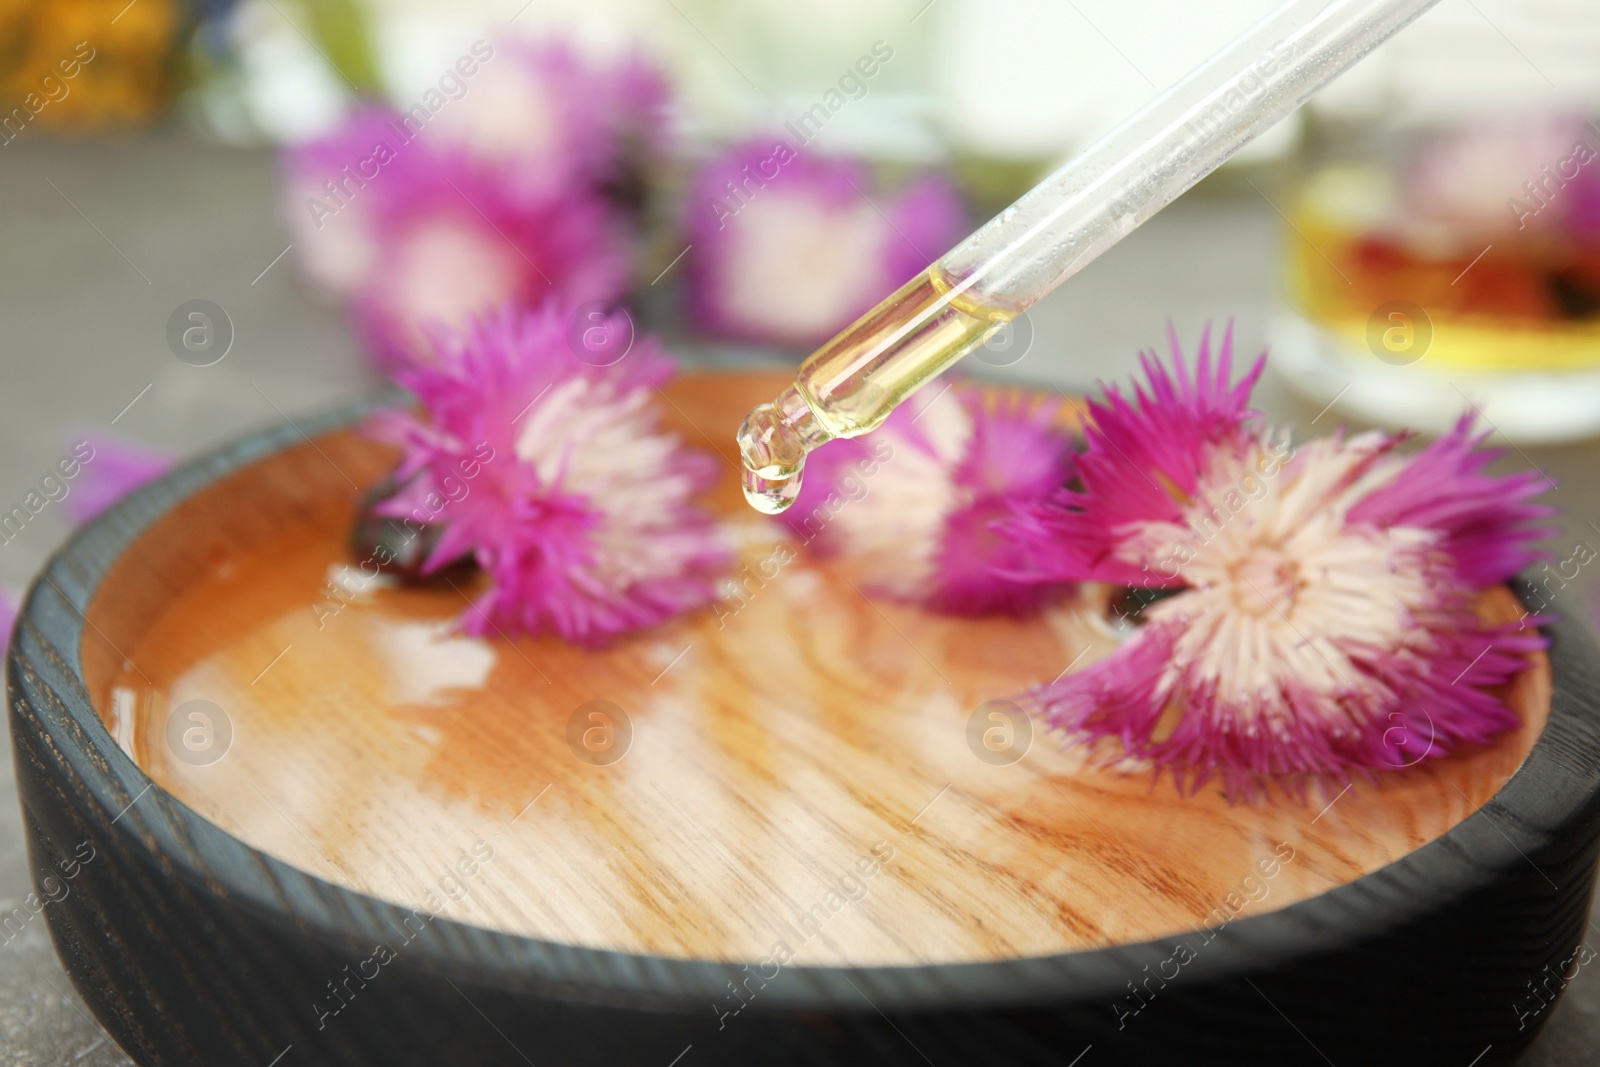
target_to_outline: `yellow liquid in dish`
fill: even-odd
[[[903,399],[988,339],[1014,317],[1017,311],[984,305],[967,292],[952,294],[955,284],[934,265],[880,303],[808,358],[799,370],[794,384],[773,402],[753,408],[737,435],[743,463],[743,488],[747,501],[759,511],[772,515],[787,509],[798,494],[806,453],[832,439],[860,435],[877,428]]]

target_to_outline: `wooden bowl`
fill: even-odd
[[[1145,1064],[1166,1053],[1189,1063],[1508,1063],[1534,1036],[1574,959],[1592,889],[1600,816],[1594,644],[1570,621],[1503,695],[1524,725],[1497,741],[1302,804],[1231,805],[1213,789],[1185,799],[1147,775],[1104,770],[985,703],[1092,661],[1112,647],[1094,590],[1034,621],[942,619],[864,595],[843,566],[775,550],[785,536],[738,501],[729,427],[781,384],[773,375],[686,376],[664,394],[677,428],[729,460],[713,502],[734,520],[749,570],[720,605],[588,654],[553,640],[468,640],[449,628],[473,592],[461,575],[419,591],[374,583],[344,547],[355,505],[393,455],[349,430],[359,408],[250,437],[139,492],[68,543],[32,590],[9,659],[13,739],[39,894],[64,965],[102,1024],[140,1064],[540,1064]],[[1495,592],[1483,609],[1499,619],[1521,614],[1511,591]]]

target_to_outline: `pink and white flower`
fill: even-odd
[[[1315,778],[1342,779],[1415,764],[1515,727],[1517,718],[1490,689],[1506,683],[1545,642],[1536,630],[1484,624],[1477,612],[1480,591],[1505,580],[1536,557],[1531,544],[1548,509],[1528,502],[1542,488],[1537,473],[1490,476],[1484,469],[1493,459],[1465,417],[1452,432],[1412,456],[1396,451],[1402,439],[1375,432],[1324,439],[1293,449],[1245,406],[1264,359],[1238,385],[1230,385],[1230,336],[1214,357],[1205,337],[1191,375],[1176,347],[1173,371],[1143,355],[1146,378],[1130,398],[1115,388],[1091,407],[1087,449],[1077,460],[1079,487],[1059,490],[1048,502],[1027,506],[1001,527],[1027,555],[1026,573],[1039,581],[1099,581],[1171,593],[1148,604],[1116,654],[1031,695],[1052,725],[1085,742],[1115,741],[1127,755],[1151,761],[1191,789],[1220,774],[1231,794],[1250,795],[1274,780],[1294,791]]]
[[[1061,428],[1061,404],[1017,393],[986,394],[956,384],[942,392],[918,394],[891,414],[883,426],[868,436],[833,443],[812,455],[800,495],[785,519],[798,537],[860,568],[867,590],[955,615],[1032,614],[1058,592],[1057,584],[1018,580],[1014,573],[1024,564],[1019,546],[995,532],[994,523],[1021,505],[1041,501],[1067,483],[1072,469],[1072,437]]]
[[[359,286],[353,308],[358,332],[382,364],[392,367],[429,354],[428,330],[462,331],[474,317],[507,304],[532,308],[552,298],[570,307],[591,300],[611,303],[624,292],[630,270],[625,233],[599,197],[582,190],[547,196],[529,196],[480,170],[440,159],[425,168],[402,168],[395,171],[378,209],[375,256]]]
[[[639,179],[634,171],[664,154],[669,140],[669,92],[662,72],[638,54],[604,59],[583,55],[571,44],[558,40],[534,41],[507,36],[492,44],[492,58],[484,61],[459,101],[447,102],[421,136],[428,146],[444,154],[458,154],[498,173],[500,179],[535,196],[577,188],[608,195],[618,193]]]
[[[381,511],[400,519],[424,514],[443,531],[424,568],[426,574],[470,554],[487,574],[492,585],[462,617],[468,633],[552,633],[589,647],[713,601],[715,580],[730,562],[729,549],[713,517],[695,501],[716,480],[715,460],[662,428],[656,390],[674,371],[653,339],[639,337],[623,360],[600,368],[579,360],[568,347],[566,309],[552,300],[535,311],[506,311],[477,321],[463,334],[439,337],[435,360],[406,367],[396,377],[417,396],[422,411],[388,413],[375,423],[375,431],[405,451],[395,478],[404,488]]]
[[[666,147],[668,95],[662,75],[639,58],[591,61],[564,43],[505,40],[475,51],[475,71],[450,98],[435,90],[406,112],[377,106],[359,109],[336,131],[288,152],[284,162],[284,207],[300,266],[316,286],[337,300],[352,300],[357,330],[386,369],[427,354],[427,327],[460,330],[473,316],[510,303],[530,308],[552,297],[569,304],[617,301],[629,281],[633,216],[648,183],[642,174]]]
[[[406,144],[398,114],[384,108],[369,106],[355,110],[338,129],[285,152],[282,161],[282,216],[288,227],[296,263],[315,289],[335,300],[346,298],[356,290],[378,259],[377,219],[381,202],[393,191],[387,182],[399,168],[418,164],[416,153],[402,155],[396,149]]]
[[[685,261],[688,307],[696,326],[717,336],[766,343],[810,345],[827,339],[932,262],[963,232],[963,211],[954,189],[941,177],[929,176],[894,194],[875,187],[865,163],[795,150],[781,140],[742,144],[704,165],[691,183],[686,227],[691,249]]]

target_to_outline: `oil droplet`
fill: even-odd
[[[759,405],[749,413],[737,435],[742,464],[741,484],[747,502],[758,511],[770,515],[779,514],[792,505],[800,492],[802,472],[808,450],[828,437],[818,433],[805,402],[790,388],[773,403]]]
[[[775,515],[786,511],[796,500],[800,491],[803,464],[792,468],[786,468],[774,466],[756,470],[746,467],[742,471],[742,486],[745,498],[754,509],[764,514]]]
[[[743,467],[742,484],[746,499],[757,511],[774,515],[787,509],[797,497],[806,454],[831,440],[868,433],[882,423],[897,404],[963,356],[983,344],[1017,315],[1019,309],[985,305],[933,265],[816,351],[800,366],[795,381],[772,402],[752,408],[737,434]]]

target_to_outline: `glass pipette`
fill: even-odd
[[[793,385],[749,413],[738,433],[745,497],[756,509],[773,515],[786,509],[798,495],[805,456],[830,440],[863,434],[879,426],[896,406],[1150,217],[1434,4],[1438,0],[1289,0],[1055,172],[810,356],[800,367]]]

